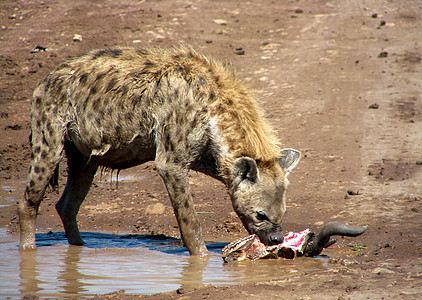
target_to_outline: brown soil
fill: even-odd
[[[253,88],[285,146],[299,149],[303,155],[302,161],[290,177],[291,184],[288,193],[288,210],[284,219],[284,230],[318,229],[324,222],[336,220],[354,225],[369,224],[368,232],[356,239],[342,239],[329,251],[334,263],[326,271],[310,272],[266,282],[226,287],[206,287],[191,291],[180,291],[150,296],[129,295],[119,292],[98,298],[143,298],[224,299],[238,297],[246,299],[365,298],[415,299],[422,294],[422,97],[421,1],[387,1],[375,0],[337,1],[309,0],[287,1],[129,1],[0,1],[0,204],[14,204],[0,209],[0,225],[17,234],[16,201],[22,198],[30,156],[28,144],[30,98],[37,83],[64,60],[92,49],[115,45],[155,45],[163,47],[183,43],[230,63],[238,70],[239,75]],[[79,214],[79,224],[82,231],[158,233],[179,237],[178,228],[163,184],[150,163],[120,172],[119,177],[128,179],[116,184],[108,173],[98,177]],[[207,240],[230,241],[247,234],[234,214],[223,185],[201,174],[191,174],[193,195]],[[49,190],[40,210],[37,229],[41,232],[63,230],[53,206],[60,195]],[[60,183],[64,186],[66,175],[63,163]]]

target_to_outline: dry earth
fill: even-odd
[[[0,204],[12,204],[0,210],[0,227],[8,227],[10,234],[17,234],[16,202],[22,197],[30,156],[28,144],[30,97],[37,83],[64,60],[92,49],[116,45],[154,45],[163,47],[185,43],[231,64],[254,91],[279,135],[283,145],[301,150],[304,158],[290,178],[291,184],[288,193],[288,209],[284,221],[285,230],[317,229],[325,222],[336,220],[354,225],[369,224],[368,233],[356,239],[342,239],[329,251],[333,263],[327,271],[310,272],[266,282],[226,287],[206,287],[190,291],[181,291],[149,296],[129,295],[119,292],[97,298],[222,299],[237,297],[248,299],[319,299],[393,299],[414,299],[422,296],[422,75],[422,1],[411,0],[289,1],[169,1],[80,1],[9,1],[0,1]],[[104,172],[98,177],[79,214],[79,223],[82,231],[157,233],[178,237],[177,225],[163,184],[150,163],[136,168],[121,171],[118,189],[111,173]],[[232,211],[229,199],[221,184],[200,174],[191,174],[194,198],[208,241],[229,241],[247,234]],[[38,225],[39,232],[63,230],[54,208],[59,195],[50,191],[41,207]],[[66,175],[63,163],[60,182],[63,188]]]

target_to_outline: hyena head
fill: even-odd
[[[274,245],[283,242],[282,222],[282,218],[286,210],[286,204],[285,193],[288,183],[287,176],[300,160],[300,152],[292,149],[284,149],[275,163],[267,165],[265,164],[258,164],[254,159],[247,157],[238,158],[234,163],[233,172],[233,182],[230,191],[232,202],[234,209],[250,234],[257,234],[261,241],[267,245]]]

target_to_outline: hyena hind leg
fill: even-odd
[[[46,189],[54,175],[62,157],[63,149],[62,143],[58,143],[52,148],[47,143],[37,144],[40,140],[36,140],[36,144],[32,146],[32,157],[24,197],[19,203],[18,208],[18,213],[20,221],[20,248],[24,250],[29,249],[35,249],[36,247],[35,241],[36,221],[39,207]]]
[[[56,205],[56,209],[62,220],[69,244],[74,245],[83,245],[83,241],[80,235],[76,218],[81,204],[85,198],[91,186],[93,179],[98,168],[98,165],[90,161],[78,150],[74,144],[69,141],[65,141],[65,149],[68,165],[68,174],[67,183],[63,193]]]

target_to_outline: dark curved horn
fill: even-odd
[[[337,235],[355,237],[360,235],[366,231],[368,227],[369,226],[353,227],[342,223],[336,222],[332,222],[328,223],[323,227],[318,235],[321,239],[323,239],[330,236]]]
[[[304,251],[304,256],[314,256],[318,255],[322,252],[323,248],[326,248],[334,244],[336,240],[330,240],[330,236],[337,235],[355,237],[360,235],[367,230],[368,226],[354,227],[342,223],[336,222],[330,222],[325,225],[318,234],[311,237]]]

